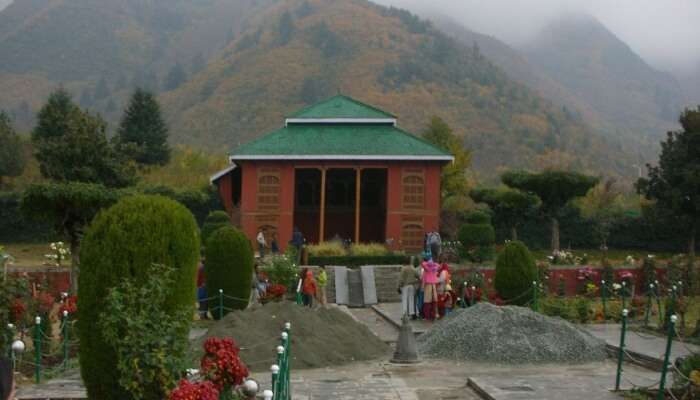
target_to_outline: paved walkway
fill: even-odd
[[[647,333],[643,333],[628,329],[626,334],[625,343],[626,351],[634,357],[638,357],[651,362],[658,369],[663,362],[666,344],[666,338]],[[621,324],[590,324],[583,327],[595,336],[606,341],[608,347],[618,351],[621,332]],[[671,349],[671,362],[679,357],[686,356],[693,352],[700,352],[700,346],[684,343],[678,340],[674,340]]]

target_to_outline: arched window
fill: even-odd
[[[401,234],[401,245],[404,250],[409,251],[419,251],[423,249],[423,245],[424,231],[422,224],[412,222],[410,223],[404,223],[402,227]]]
[[[259,210],[275,210],[279,209],[279,197],[280,185],[279,170],[275,169],[261,169],[258,173],[258,181],[257,204]]]
[[[413,209],[424,209],[424,197],[425,185],[422,170],[405,170],[402,178],[403,206],[404,208]]]

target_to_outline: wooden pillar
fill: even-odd
[[[321,187],[320,208],[320,212],[319,235],[319,243],[324,242],[325,224],[325,207],[326,185],[326,168],[322,166],[321,171]]]
[[[361,198],[361,178],[362,168],[355,168],[356,176],[356,185],[355,208],[355,243],[360,244],[360,218],[361,206],[360,202]]]

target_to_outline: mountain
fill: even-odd
[[[505,167],[531,167],[556,160],[573,159],[569,165],[583,170],[619,172],[624,168],[624,156],[614,156],[616,150],[580,122],[576,121],[524,86],[513,81],[500,69],[496,67],[476,48],[462,45],[406,11],[385,8],[361,0],[284,1],[261,15],[245,32],[202,71],[177,90],[163,95],[162,99],[172,121],[176,140],[189,143],[206,143],[215,147],[234,146],[279,126],[287,114],[338,91],[397,114],[401,125],[414,132],[420,132],[433,114],[443,117],[464,140],[467,147],[473,150],[474,166],[484,175],[493,176]]]
[[[105,114],[110,120],[115,120],[131,89],[136,85],[156,89],[162,86],[170,71],[178,65],[189,74],[202,68],[207,60],[230,42],[244,26],[248,18],[275,0],[109,0],[21,0],[13,3],[0,13],[0,92],[0,107],[11,110],[24,130],[31,125],[31,114],[38,109],[49,91],[61,84],[76,95],[82,105]]]
[[[540,67],[552,78],[588,104],[600,117],[603,122],[601,127],[608,132],[625,136],[646,136],[656,140],[664,135],[667,130],[674,129],[680,111],[687,102],[679,84],[671,75],[654,69],[597,20],[587,15],[574,15],[559,19],[547,26],[535,40],[521,48],[529,62]]]
[[[284,116],[304,106],[340,92],[397,114],[402,127],[419,133],[434,114],[444,118],[472,151],[476,172],[489,179],[505,168],[558,164],[584,171],[624,175],[631,161],[619,146],[591,130],[584,121],[512,79],[477,47],[458,42],[409,12],[379,6],[364,0],[116,0],[22,0],[0,12],[0,59],[11,61],[0,65],[0,107],[9,108],[26,126],[50,90],[61,84],[70,90],[83,105],[106,116],[113,127],[130,91],[137,85],[161,89],[160,100],[171,127],[171,140],[218,151],[227,150],[281,125]]]

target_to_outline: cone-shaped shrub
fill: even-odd
[[[533,283],[537,278],[537,271],[535,261],[527,246],[521,242],[517,241],[507,242],[504,250],[498,257],[496,265],[495,280],[495,287],[500,297],[509,304],[524,305],[533,299]]]
[[[202,226],[201,233],[201,239],[203,244],[206,245],[206,242],[211,234],[217,230],[222,227],[231,225],[231,221],[228,215],[225,211],[211,211],[207,216]]]
[[[79,315],[80,361],[81,373],[90,399],[111,400],[120,400],[133,398],[119,385],[119,375],[115,364],[118,358],[113,346],[105,341],[98,327],[105,299],[109,291],[125,279],[129,278],[136,282],[147,282],[152,264],[162,264],[174,269],[174,280],[164,303],[164,310],[174,318],[178,318],[177,310],[183,307],[192,306],[195,300],[195,276],[199,253],[198,229],[192,214],[181,204],[161,196],[141,196],[126,197],[112,207],[98,214],[92,222],[82,243],[78,298]],[[183,340],[187,340],[187,331],[182,331]]]
[[[460,228],[458,236],[462,246],[462,256],[476,262],[481,262],[485,260],[489,260],[493,258],[493,249],[495,241],[495,231],[491,223],[490,216],[485,212],[476,210],[468,214],[466,218],[467,223]]]
[[[248,301],[250,295],[254,261],[253,251],[249,241],[241,231],[230,225],[219,229],[212,233],[206,243],[205,252],[206,257],[205,264],[206,284],[209,297],[217,297],[208,301],[209,309],[215,319],[219,319],[221,313],[218,296],[221,289],[224,295],[223,308],[223,316],[232,309],[243,309],[247,307]]]

